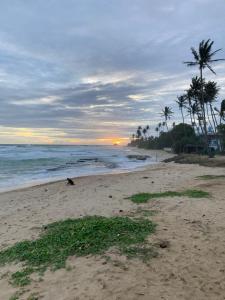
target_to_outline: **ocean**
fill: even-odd
[[[130,148],[117,146],[93,146],[37,145],[0,145],[0,190],[7,190],[29,185],[58,180],[70,177],[74,177],[97,174],[114,173],[130,171],[137,168],[141,168],[147,164],[155,163],[154,159],[149,158],[144,161],[134,159],[130,159],[126,156],[133,152]]]

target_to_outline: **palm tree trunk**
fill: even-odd
[[[208,155],[209,153],[208,136],[206,121],[206,117],[204,101],[203,86],[203,71],[201,65],[200,68],[200,72],[201,88],[201,104],[203,116],[203,124],[205,139],[206,148]]]
[[[214,133],[215,133],[215,129],[213,125],[212,124],[211,120],[210,119],[208,107],[208,105],[206,102],[206,107],[207,117],[210,125]]]
[[[190,110],[190,114],[191,126],[192,126],[193,121],[192,116],[191,105],[191,101],[188,97],[188,102]]]
[[[199,114],[197,114],[198,119],[198,123],[202,133],[203,136],[204,134],[204,130],[202,126],[201,121],[202,116]]]
[[[167,129],[167,133],[169,131],[167,121],[167,116],[165,116],[165,124]]]
[[[215,129],[215,133],[217,131],[217,127],[218,125],[217,120],[214,113],[212,106],[212,105],[210,102],[210,107],[212,119],[214,124]]]
[[[184,121],[184,117],[183,110],[181,107],[181,112],[183,121],[183,125],[185,122]]]
[[[195,114],[193,114],[194,127],[193,125],[194,129],[195,132],[195,127],[196,125],[196,129],[199,134],[199,130],[197,130],[197,126],[195,116]]]

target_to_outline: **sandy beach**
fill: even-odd
[[[144,170],[120,174],[90,176],[75,178],[75,186],[68,186],[64,180],[0,194],[0,250],[4,249],[18,241],[37,238],[43,225],[67,218],[77,218],[89,215],[114,216],[128,216],[137,211],[138,207],[157,212],[149,218],[157,224],[156,232],[148,238],[150,243],[156,245],[161,241],[167,241],[169,246],[164,249],[158,247],[158,256],[145,263],[137,259],[128,259],[124,256],[120,256],[113,248],[108,254],[112,257],[111,261],[106,261],[102,256],[74,257],[69,258],[68,263],[69,269],[61,269],[54,272],[48,270],[41,281],[34,277],[30,286],[26,286],[19,299],[27,300],[32,293],[38,297],[31,299],[56,300],[77,300],[90,299],[97,300],[110,299],[117,300],[134,299],[198,300],[209,299],[216,300],[225,299],[225,202],[224,194],[225,178],[219,178],[211,180],[195,179],[199,175],[225,175],[225,168],[212,168],[194,165],[170,163],[159,163],[149,166]],[[184,197],[162,198],[138,205],[125,198],[135,193],[146,192],[181,191],[187,189],[200,189],[210,193],[210,198],[194,199]],[[15,270],[18,266],[8,265],[0,268],[0,300],[8,300],[18,289],[9,284],[7,275],[3,276],[9,271]],[[160,157],[169,155],[160,153]]]

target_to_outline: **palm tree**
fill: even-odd
[[[204,101],[203,80],[203,69],[207,68],[214,74],[216,74],[214,70],[212,69],[211,65],[212,63],[224,60],[225,59],[213,59],[216,53],[220,51],[222,49],[218,49],[214,51],[212,51],[212,47],[214,43],[215,42],[208,39],[207,41],[203,40],[201,41],[199,45],[198,50],[192,47],[191,50],[194,57],[194,61],[190,61],[184,62],[188,66],[198,66],[200,71],[201,91],[200,95],[201,97],[200,99],[203,116],[203,123],[205,136],[207,147],[208,150],[208,138],[206,121],[206,117]]]
[[[216,132],[218,124],[216,119],[215,114],[213,110],[213,105],[212,107],[213,102],[215,102],[218,96],[220,88],[218,87],[216,82],[212,81],[208,81],[204,86],[204,96],[207,113],[209,122],[213,128],[209,116],[208,106],[209,106],[214,127],[214,132]]]
[[[192,103],[192,99],[193,97],[191,88],[189,88],[186,92],[186,96],[185,94],[187,101],[187,105],[188,103],[189,107],[185,106],[187,109],[190,116],[191,124],[193,124],[193,120],[194,116],[193,117],[191,109]]]
[[[146,128],[143,128],[142,132],[144,136],[145,140],[146,139],[146,135],[147,131]]]
[[[184,123],[184,118],[183,109],[184,109],[187,102],[187,100],[186,95],[180,95],[182,96],[177,96],[177,98],[176,102],[178,105],[181,112],[183,123],[184,125],[185,121]]]
[[[192,125],[195,126],[197,125],[196,122],[195,116],[197,116],[197,119],[199,119],[198,117],[200,113],[200,109],[198,104],[199,103],[195,102],[193,104],[192,103],[188,109],[189,114],[192,115],[193,120]]]
[[[165,119],[165,123],[167,130],[168,131],[169,131],[167,122],[170,117],[171,117],[173,113],[172,109],[168,106],[165,106],[163,110],[162,111],[162,115]]]
[[[214,109],[217,113],[219,115],[220,121],[220,125],[222,124],[222,120],[225,120],[225,99],[223,100],[222,100],[221,104],[220,109],[219,109],[215,107]]]
[[[148,124],[145,128],[146,130],[146,135],[150,129],[150,126]],[[149,135],[148,136],[149,138]]]
[[[136,132],[136,136],[139,140],[142,136],[142,128],[143,127],[139,126]]]
[[[212,52],[212,47],[214,43],[215,42],[210,40],[210,39],[206,40],[208,41],[202,40],[199,45],[198,52],[192,46],[191,50],[194,57],[195,61],[191,61],[183,62],[189,66],[199,66],[200,72],[200,76],[202,79],[202,72],[204,68],[208,68],[212,73],[216,74],[215,72],[210,65],[212,63],[220,61],[224,61],[225,59],[213,59],[214,55],[218,52],[222,50],[223,49],[216,49],[218,50]]]
[[[204,134],[204,131],[202,126],[203,116],[202,108],[201,103],[201,79],[197,76],[195,77],[193,77],[191,81],[190,87],[187,92],[187,95],[189,103],[189,107],[188,111],[190,115],[191,119],[191,124],[195,123],[195,114],[197,115],[197,119],[199,123],[199,127],[200,127],[203,134]],[[204,79],[203,81],[203,85],[205,83]]]
[[[158,128],[159,135],[163,132],[164,132],[163,124],[161,122],[157,124],[159,125],[157,126]]]
[[[205,82],[203,78],[203,81],[200,81],[202,80],[197,76],[196,76],[191,79],[190,87],[188,91],[188,93],[189,97],[195,99],[193,100],[198,101],[200,102],[201,100],[201,86],[202,82],[203,82],[204,85],[204,81]]]

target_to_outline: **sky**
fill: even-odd
[[[150,125],[152,132],[161,118],[160,112],[165,105],[171,106],[175,113],[172,121],[180,122],[180,116],[175,102],[176,96],[183,93],[189,86],[191,77],[198,75],[199,70],[195,68],[188,68],[181,62],[192,59],[190,46],[196,47],[202,39],[212,39],[215,43],[215,49],[224,48],[217,56],[225,59],[225,41],[224,36],[225,20],[224,16],[225,8],[225,0],[168,0],[34,0],[0,0],[0,143],[79,144],[111,144],[115,142],[127,143],[129,138],[139,125]],[[225,98],[225,63],[221,62],[214,66],[216,76],[205,70],[205,78],[216,80],[221,87],[220,98]]]

